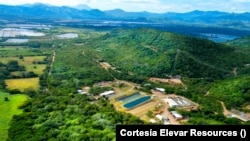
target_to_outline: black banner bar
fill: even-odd
[[[192,139],[192,141],[198,140],[201,141],[201,139],[225,139],[237,141],[250,141],[250,125],[116,125],[116,141],[127,141],[130,139],[136,139],[140,140],[147,139],[158,139],[162,140],[173,139]]]

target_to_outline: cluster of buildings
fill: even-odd
[[[115,91],[111,90],[110,91],[106,91],[100,94],[100,96],[104,96],[108,97],[115,94]],[[77,93],[80,94],[84,94],[89,95],[89,93],[83,90],[77,90]]]
[[[179,96],[175,97],[168,97],[163,100],[168,104],[170,108],[183,107],[196,106],[191,102],[190,102],[185,99],[181,97],[177,97]]]

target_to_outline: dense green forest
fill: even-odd
[[[225,80],[220,82],[214,83],[210,91],[211,92],[211,96],[214,97],[214,98],[225,102],[226,106],[229,108],[237,108],[245,106],[249,104],[250,104],[250,77],[248,76],[244,76],[246,77],[242,77],[231,79]]]
[[[101,59],[110,63],[127,74],[129,72],[136,75],[147,76],[165,77],[172,75],[180,75],[184,77],[195,78],[205,78],[220,79],[233,76],[232,70],[237,67],[239,72],[242,72],[243,66],[249,62],[249,52],[244,52],[234,47],[218,44],[208,40],[191,37],[160,31],[149,29],[126,30],[122,29],[117,29],[102,37],[86,45],[90,48],[95,48],[95,54]],[[245,71],[244,71],[244,73],[250,73]]]
[[[104,141],[115,140],[115,124],[144,124],[144,122],[140,120],[136,117],[125,113],[120,112],[116,112],[112,105],[107,101],[103,99],[98,101],[98,103],[94,104],[89,103],[85,95],[61,94],[51,94],[47,95],[42,93],[31,100],[21,107],[24,109],[24,114],[14,117],[11,123],[11,127],[9,130],[9,136],[8,141],[31,140],[29,141],[46,140],[87,140],[91,141],[97,140]]]

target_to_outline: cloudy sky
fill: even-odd
[[[85,4],[92,8],[94,8],[102,10],[107,10],[119,8],[124,10],[127,11],[145,11],[157,13],[172,12],[186,12],[195,10],[214,11],[214,10],[230,12],[235,12],[239,13],[244,12],[250,12],[250,0],[10,0],[0,0],[0,4],[17,5],[31,3],[29,4],[40,2],[38,3],[43,3],[60,6],[73,6],[81,4]]]

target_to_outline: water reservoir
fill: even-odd
[[[152,98],[149,96],[144,96],[142,97],[141,97],[132,101],[125,104],[124,105],[125,108],[130,109],[135,107],[146,102]]]
[[[127,103],[136,99],[137,99],[142,96],[139,92],[137,92],[133,94],[125,97],[120,98],[119,101],[122,101],[123,103]]]

